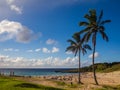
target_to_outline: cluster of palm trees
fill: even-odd
[[[82,52],[83,56],[86,52],[87,54],[87,49],[90,50],[94,51],[93,52],[92,58],[93,74],[96,85],[98,85],[98,82],[96,76],[95,68],[94,64],[95,58],[96,45],[97,35],[100,34],[104,40],[108,41],[108,37],[105,32],[105,29],[104,24],[111,22],[110,20],[102,20],[103,14],[103,10],[101,10],[100,14],[98,17],[95,9],[91,9],[88,14],[85,14],[84,18],[88,20],[86,21],[81,22],[80,21],[79,26],[84,26],[85,28],[86,29],[82,30],[81,31],[74,34],[73,34],[72,38],[74,39],[69,39],[68,41],[70,44],[71,45],[67,47],[66,51],[72,51],[76,57],[77,53],[78,54],[79,62],[79,66],[78,73],[79,71],[78,83],[83,83],[81,82],[80,73],[80,66],[81,62],[80,61],[80,56]],[[92,48],[87,44],[91,39],[92,43]],[[80,37],[83,36],[82,38]]]

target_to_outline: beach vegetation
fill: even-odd
[[[106,73],[116,71],[120,71],[120,62],[114,62],[110,63],[104,62],[106,63],[98,63],[94,64],[96,69],[96,72]],[[81,67],[80,72],[84,73],[85,72],[92,72],[92,65],[89,66]],[[66,72],[69,73],[78,73],[78,70],[76,69],[73,69],[69,70],[64,70],[59,72],[66,73]]]
[[[54,81],[58,84],[56,85],[65,86],[66,84],[66,83],[62,81]]]

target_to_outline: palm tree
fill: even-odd
[[[98,82],[96,76],[95,68],[94,63],[95,55],[96,47],[97,35],[100,34],[104,40],[108,41],[108,37],[105,32],[105,29],[104,24],[111,22],[110,20],[102,20],[103,14],[103,10],[101,10],[101,12],[99,16],[97,16],[96,12],[97,11],[93,9],[89,11],[90,12],[83,17],[87,19],[87,21],[80,22],[79,25],[81,26],[85,26],[85,29],[79,32],[79,34],[85,33],[84,34],[84,38],[83,36],[85,42],[86,41],[87,42],[91,39],[89,38],[93,38],[90,40],[92,40],[93,52],[92,62],[93,66],[93,71],[94,79],[97,86],[98,84]]]
[[[85,50],[87,49],[91,50],[91,48],[88,44],[84,44],[83,38],[82,40],[80,36],[78,33],[76,33],[71,37],[75,40],[69,39],[68,41],[70,44],[71,45],[67,47],[66,51],[72,51],[75,55],[76,56],[78,52],[79,65],[79,69],[78,70],[79,74],[78,77],[79,81],[78,82],[79,84],[83,82],[81,82],[80,73],[80,55],[82,51],[83,55],[88,52]]]

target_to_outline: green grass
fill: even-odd
[[[67,83],[66,83],[62,81],[53,81],[59,86],[63,86],[67,88],[65,89],[72,88],[77,88],[82,86],[79,84],[69,83],[71,82]]]
[[[120,71],[120,64],[116,64],[118,65],[114,65],[110,68],[106,68],[108,69],[103,70],[103,72],[111,72],[116,71]]]
[[[40,85],[29,83],[14,79],[15,78],[3,77],[0,76],[0,90],[62,90],[64,89],[57,88],[46,86]]]
[[[116,86],[117,87],[113,86],[108,86],[104,85],[103,88],[97,89],[94,90],[120,90],[120,85]]]
[[[58,85],[63,86],[68,85],[64,82],[60,81],[53,81]]]

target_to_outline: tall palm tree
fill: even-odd
[[[89,38],[93,38],[90,40],[92,40],[93,52],[92,62],[93,66],[93,72],[94,78],[96,85],[98,85],[98,81],[97,81],[95,69],[94,62],[95,57],[96,43],[97,35],[100,34],[104,40],[108,41],[108,37],[105,32],[105,29],[104,24],[111,22],[110,20],[102,20],[103,15],[103,11],[101,9],[101,12],[99,16],[97,16],[96,12],[97,11],[93,9],[89,11],[90,12],[83,17],[88,20],[86,21],[80,22],[79,25],[81,26],[85,26],[85,29],[79,32],[79,34],[85,33],[84,34],[84,38],[83,36],[85,42],[86,41],[87,42],[91,39]]]
[[[88,44],[84,44],[83,38],[82,40],[80,36],[78,33],[76,33],[72,36],[73,40],[71,39],[68,40],[68,41],[70,44],[71,45],[67,47],[66,51],[72,51],[75,55],[75,57],[78,53],[79,65],[79,69],[78,70],[79,74],[78,77],[79,81],[78,82],[79,84],[83,82],[81,82],[80,73],[80,63],[81,65],[80,60],[80,55],[82,51],[83,55],[88,52],[85,50],[87,49],[91,50],[91,48]]]

